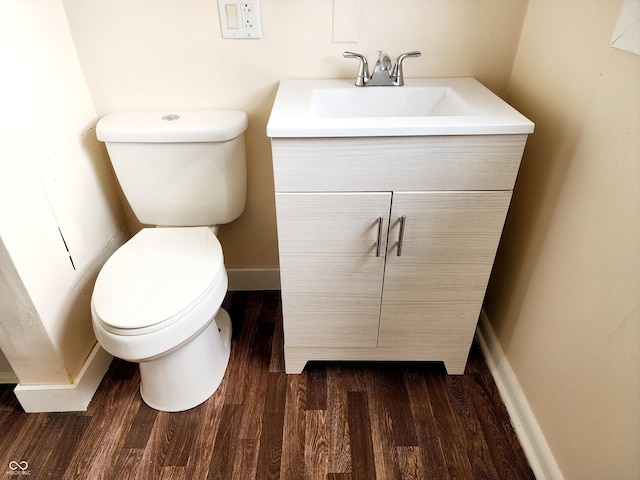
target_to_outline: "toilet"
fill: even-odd
[[[141,381],[140,390],[143,401],[154,409],[171,412],[187,410],[204,402],[217,390],[224,376],[230,355],[231,337],[231,319],[221,307],[228,285],[222,249],[216,235],[218,226],[235,220],[244,211],[246,196],[246,162],[244,140],[247,118],[245,112],[217,110],[154,110],[111,113],[101,118],[96,127],[97,138],[104,142],[122,190],[138,220],[145,226],[109,258],[98,274],[91,299],[92,325],[99,344],[113,356],[139,364]]]

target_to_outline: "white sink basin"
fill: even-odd
[[[316,88],[312,89],[311,106],[311,114],[318,117],[353,118],[380,117],[408,117],[470,115],[474,112],[456,93],[451,87],[410,87],[404,86],[400,87],[329,88]]]
[[[282,80],[280,84],[267,127],[267,136],[272,137],[350,137],[375,136],[467,135],[532,133],[535,125],[473,78],[424,78],[420,79],[405,79],[405,85],[398,87],[355,87],[352,80]]]

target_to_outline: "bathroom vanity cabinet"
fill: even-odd
[[[368,360],[443,361],[449,374],[463,373],[527,137],[526,133],[501,135],[456,135],[320,138],[272,138],[283,313],[286,373],[300,373],[308,360]]]

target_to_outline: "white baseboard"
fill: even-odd
[[[259,290],[280,290],[280,279],[279,268],[229,268],[227,271],[229,279],[229,290],[234,291]]]
[[[82,411],[86,410],[111,362],[113,357],[96,344],[85,363],[74,383],[67,385],[19,385],[13,390],[26,413],[49,412]]]
[[[484,310],[482,310],[479,323],[476,332],[479,343],[484,353],[488,367],[494,379],[502,399],[507,409],[516,434],[533,471],[538,480],[563,480],[564,478],[549,447],[532,410],[515,374],[510,365],[499,343],[496,335]]]

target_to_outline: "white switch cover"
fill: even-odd
[[[262,38],[260,15],[259,0],[242,1],[228,0],[218,0],[221,28],[223,38],[242,39],[247,39]]]

